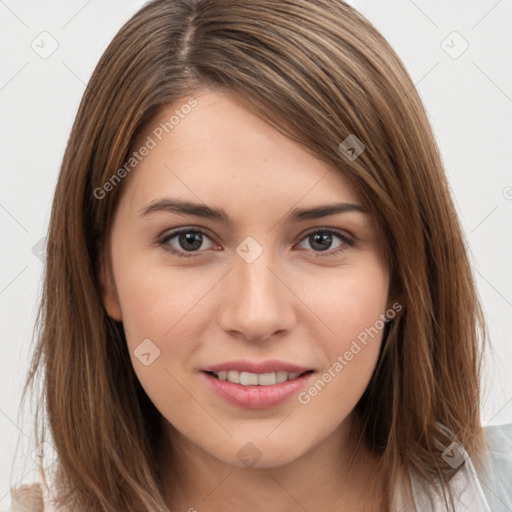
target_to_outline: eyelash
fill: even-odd
[[[164,235],[157,240],[157,244],[174,255],[181,258],[188,258],[198,256],[205,251],[193,251],[188,253],[176,250],[168,244],[169,241],[179,235],[185,233],[198,233],[206,237],[211,240],[207,233],[199,229],[191,228],[183,228]],[[305,234],[300,241],[301,242],[310,236],[316,233],[327,233],[339,238],[343,244],[332,252],[324,251],[313,251],[314,255],[319,258],[334,256],[346,250],[354,245],[354,242],[347,236],[341,232],[336,230],[326,228],[322,229],[315,228]]]

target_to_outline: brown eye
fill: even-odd
[[[340,242],[334,248],[335,250],[328,252],[327,255],[331,255],[336,254],[344,250],[353,245],[352,241],[345,235],[337,231],[325,229],[319,230],[317,229],[306,234],[302,240],[307,241],[314,252],[321,253],[327,252],[331,248],[336,239]]]
[[[204,252],[199,250],[204,244],[205,240],[210,240],[207,234],[200,230],[190,229],[182,229],[180,230],[169,233],[159,240],[159,244],[163,246],[167,250],[181,257],[188,257],[197,255],[195,254],[186,254],[189,253],[199,253]],[[177,239],[174,243],[170,243],[173,239]],[[207,249],[212,247],[206,247]]]

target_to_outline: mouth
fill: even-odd
[[[315,371],[307,370],[300,372],[276,371],[277,372],[256,373],[232,370],[222,370],[216,371],[204,370],[200,372],[204,377],[206,386],[224,401],[239,408],[252,409],[268,409],[279,406],[297,396],[300,391],[307,385]]]
[[[313,373],[314,370],[307,370],[303,372],[292,372],[282,371],[263,373],[256,373],[232,370],[225,371],[206,371],[206,373],[219,380],[241,385],[244,386],[271,386],[294,380],[307,374]]]

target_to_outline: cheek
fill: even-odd
[[[328,333],[320,337],[321,349],[326,354],[324,372],[319,375],[321,381],[310,395],[323,394],[322,402],[339,399],[357,401],[364,391],[371,377],[377,361],[386,324],[383,319],[385,314],[388,296],[388,286],[387,275],[381,266],[368,264],[360,268],[352,268],[343,276],[325,282],[321,291],[313,295],[309,294],[311,309],[318,314],[318,325],[323,324],[323,329],[316,332]]]
[[[132,364],[138,380],[151,400],[165,418],[180,423],[183,410],[190,414],[191,401],[189,391],[190,385],[184,381],[183,375],[195,370],[192,366],[193,356],[200,348],[201,332],[204,328],[206,299],[208,290],[213,284],[203,280],[195,280],[191,283],[186,273],[164,267],[152,266],[145,262],[137,262],[135,258],[118,260],[116,280],[123,318],[123,325]]]
[[[361,335],[360,338],[364,338],[369,329],[375,335],[375,328],[382,330],[383,324],[381,315],[385,314],[388,297],[388,282],[387,275],[383,268],[376,263],[372,264],[368,263],[359,267],[354,266],[346,271],[323,281],[320,289],[317,283],[315,294],[311,293],[313,282],[304,288],[303,292],[312,310],[317,314],[319,323],[325,325],[325,332],[330,332],[331,336],[326,337],[329,341],[329,353],[344,351],[350,345],[351,341]]]
[[[142,254],[133,253],[127,258],[120,245],[117,260],[114,255],[114,273],[122,314],[124,327],[130,344],[136,343],[138,339],[150,338],[164,343],[169,338],[182,339],[176,334],[183,331],[185,326],[189,329],[201,323],[201,304],[210,289],[215,283],[214,278],[207,273],[192,280],[187,272],[171,267]]]
[[[382,302],[371,304],[353,297],[350,308],[344,308],[345,304],[342,303],[336,320],[333,324],[337,334],[323,339],[322,350],[327,355],[325,365],[310,383],[298,396],[298,402],[304,407],[303,412],[312,419],[311,429],[319,428],[319,433],[332,431],[345,420],[357,404],[367,388],[376,366],[383,337],[385,322],[379,318]],[[361,300],[366,296],[360,295]]]

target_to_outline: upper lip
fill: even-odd
[[[248,372],[258,374],[270,373],[280,371],[285,371],[291,373],[297,372],[300,373],[313,369],[282,361],[273,359],[271,360],[257,362],[246,360],[236,360],[206,367],[201,370],[207,372],[231,371]]]

